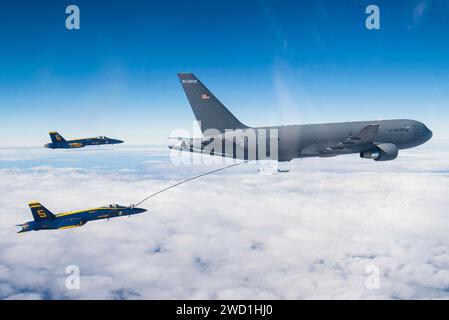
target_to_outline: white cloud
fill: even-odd
[[[0,241],[0,298],[20,299],[31,298],[130,298],[203,298],[207,299],[258,298],[302,299],[307,298],[449,298],[449,250],[447,210],[449,203],[449,150],[447,142],[433,141],[422,147],[401,152],[397,161],[380,163],[359,158],[355,155],[328,159],[303,159],[286,165],[292,172],[272,176],[258,175],[256,166],[244,165],[188,183],[158,196],[143,205],[149,212],[131,217],[91,222],[81,228],[57,231],[46,231],[17,234],[14,225],[32,219],[26,202],[37,199],[54,212],[88,208],[113,202],[128,204],[181,179],[209,170],[211,166],[173,166],[161,161],[161,149],[104,151],[90,154],[97,160],[89,164],[87,155],[75,153],[58,153],[59,166],[45,164],[49,159],[15,168],[9,164],[0,170],[0,202],[1,208]],[[79,265],[81,273],[81,290],[66,290],[66,265]],[[380,290],[368,290],[365,286],[367,275],[364,268],[372,263],[380,269]],[[109,168],[111,155],[121,160],[123,165],[115,163]],[[7,155],[20,160],[21,150]],[[76,168],[70,166],[70,160],[81,159]]]
[[[433,0],[417,0],[406,3],[404,10],[406,14],[406,25],[408,29],[413,29],[421,27],[425,23],[428,18],[433,6],[434,2]]]

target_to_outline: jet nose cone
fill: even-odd
[[[48,143],[47,142],[44,146],[45,148],[49,148],[50,144]]]
[[[426,140],[426,141],[431,139],[433,135],[432,131],[429,129],[424,125],[423,124],[424,128],[424,133]]]
[[[141,208],[134,208],[133,210],[136,214],[145,212],[148,210]]]
[[[115,140],[116,142],[114,143],[120,144],[125,142],[121,140],[120,140]]]
[[[427,128],[429,139],[433,137],[433,132],[429,129]]]

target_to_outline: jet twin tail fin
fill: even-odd
[[[47,220],[53,220],[56,218],[55,215],[38,202],[30,202],[29,205],[31,211],[34,219],[37,222]]]
[[[65,143],[66,141],[58,132],[52,131],[54,132],[49,132],[50,138],[51,136],[52,143],[57,144],[61,143]]]

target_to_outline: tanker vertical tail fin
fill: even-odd
[[[193,73],[178,73],[178,77],[180,81],[196,118],[200,122],[201,130],[204,134],[206,130],[211,129],[217,130],[221,133],[224,133],[226,129],[244,129],[248,127],[241,123],[195,76]]]

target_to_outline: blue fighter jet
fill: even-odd
[[[38,202],[31,202],[29,204],[34,220],[18,225],[23,228],[18,232],[20,233],[30,231],[73,228],[82,226],[89,221],[125,216],[129,216],[141,213],[148,211],[146,209],[138,208],[131,206],[127,207],[114,204],[112,205],[85,210],[61,213],[55,215]]]
[[[78,139],[70,140],[66,140],[57,132],[49,132],[52,142],[44,145],[46,148],[59,149],[82,148],[86,146],[97,145],[106,145],[110,144],[111,145],[123,143],[125,141],[110,138],[103,136],[96,137],[90,138]]]

